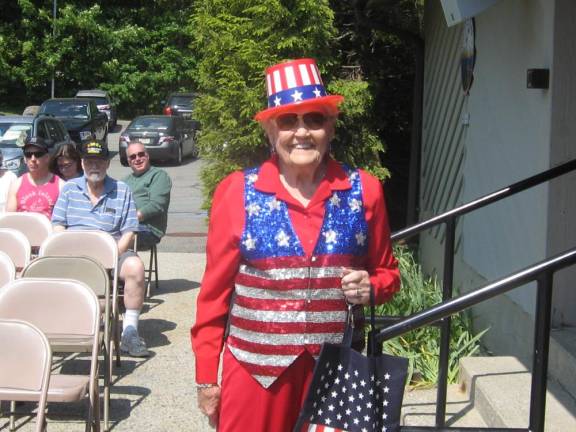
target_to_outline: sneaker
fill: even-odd
[[[121,339],[120,347],[121,353],[127,354],[134,357],[147,357],[151,354],[147,349],[144,341],[138,334],[137,330],[133,326],[129,326],[123,331]]]

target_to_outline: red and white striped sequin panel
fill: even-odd
[[[231,310],[229,336],[227,342],[230,350],[239,362],[267,389],[276,379],[306,349],[314,356],[318,356],[323,342],[341,344],[347,312],[347,308],[341,289],[342,267],[354,265],[355,258],[338,255],[321,257],[314,257],[310,260],[303,257],[290,257],[263,259],[252,265],[242,264],[236,280],[236,296]]]

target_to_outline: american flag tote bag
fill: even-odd
[[[393,432],[399,430],[400,416],[408,365],[408,359],[378,353],[372,346],[372,355],[365,356],[351,348],[352,329],[349,321],[342,345],[324,344],[316,364],[311,384],[294,432]],[[371,305],[372,329],[374,329],[374,307]]]

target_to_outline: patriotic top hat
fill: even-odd
[[[288,61],[266,68],[266,78],[268,101],[268,108],[257,113],[255,117],[256,121],[264,121],[280,113],[288,112],[298,106],[327,109],[332,113],[337,113],[339,104],[344,100],[343,96],[327,94],[318,69],[315,60],[309,58]]]

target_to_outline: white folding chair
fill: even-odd
[[[30,243],[24,234],[19,231],[12,228],[0,228],[0,250],[8,255],[14,264],[18,273],[20,271],[26,266],[30,260],[31,252],[31,247]]]
[[[43,214],[31,212],[8,212],[0,214],[0,228],[13,228],[23,233],[29,241],[34,253],[38,250],[42,243],[52,232],[52,226],[49,219]]]
[[[16,271],[15,266],[10,257],[4,252],[0,251],[0,289],[5,285],[13,280],[14,280]]]
[[[104,409],[107,419],[110,400],[110,381],[111,375],[108,370],[110,366],[112,324],[113,318],[111,310],[110,279],[108,273],[101,264],[94,259],[86,256],[75,257],[69,256],[41,256],[29,263],[22,272],[21,278],[63,278],[77,280],[83,282],[92,289],[99,299],[102,314],[101,323],[103,330],[102,350],[105,368],[103,372],[104,390]],[[104,430],[108,429],[107,423]]]
[[[39,328],[46,336],[54,351],[69,347],[68,352],[91,352],[90,371],[89,376],[81,375],[51,374],[47,397],[47,402],[77,402],[88,397],[90,404],[86,424],[86,430],[100,431],[99,408],[98,363],[100,324],[100,306],[95,293],[84,283],[69,279],[55,279],[25,278],[12,281],[0,291],[0,319],[16,319],[29,322]]]
[[[40,432],[44,431],[44,422],[51,367],[52,354],[47,338],[38,328],[27,322],[16,320],[0,320],[0,372],[0,400],[21,401],[38,401],[38,406],[36,416],[35,432]]]
[[[112,309],[110,314],[111,320],[111,327],[105,336],[108,346],[108,362],[105,372],[109,375],[108,380],[111,385],[113,381],[112,376],[114,355],[116,351],[116,365],[120,367],[119,332],[118,278],[118,250],[116,241],[110,234],[100,231],[75,231],[69,230],[61,232],[53,232],[40,247],[39,256],[70,256],[74,257],[86,256],[94,259],[102,265],[106,270],[111,272],[112,292],[110,303]],[[105,387],[104,404],[104,428],[108,431],[109,413],[109,388]]]

